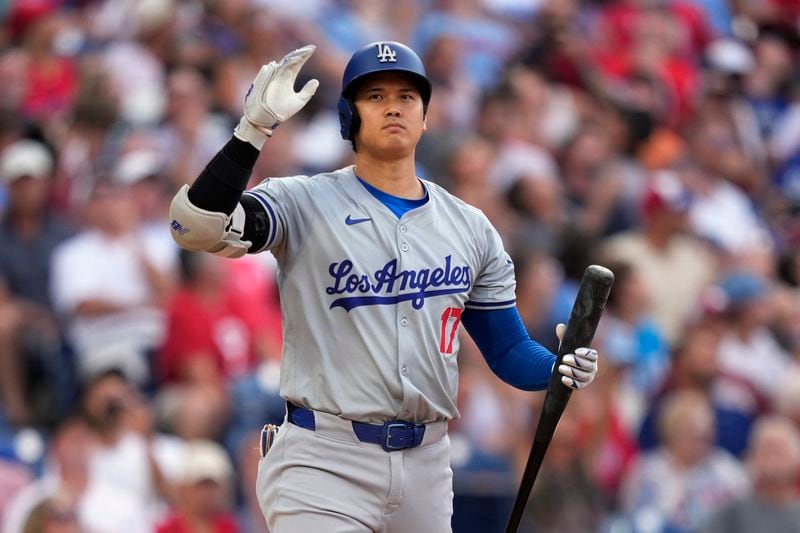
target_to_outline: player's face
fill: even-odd
[[[370,152],[381,158],[393,159],[411,155],[422,134],[426,128],[422,98],[411,77],[399,72],[387,72],[370,76],[357,91],[355,97],[355,105],[362,123],[356,135],[356,145],[359,152]]]

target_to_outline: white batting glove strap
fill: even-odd
[[[308,45],[288,53],[278,64],[274,61],[263,65],[245,97],[244,106],[244,115],[234,132],[236,137],[249,143],[260,150],[266,140],[280,123],[284,122],[303,108],[315,93],[320,83],[315,79],[309,80],[299,92],[295,92],[294,85],[300,70],[316,49],[315,45]]]
[[[564,385],[574,389],[583,389],[593,381],[597,373],[598,367],[598,354],[596,350],[589,348],[582,347],[575,350],[574,354],[565,354],[557,370],[562,374],[561,380]]]
[[[260,151],[266,141],[272,134],[272,130],[259,128],[253,124],[244,116],[242,116],[239,123],[234,130],[234,136],[243,141],[247,142]]]

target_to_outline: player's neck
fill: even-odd
[[[394,161],[377,160],[367,154],[357,154],[355,168],[356,175],[374,187],[388,194],[402,198],[411,199],[418,199],[424,197],[425,191],[415,173],[414,157],[401,159]]]

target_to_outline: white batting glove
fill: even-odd
[[[309,80],[299,92],[295,92],[294,85],[300,69],[317,48],[313,45],[308,45],[288,53],[278,64],[274,61],[263,65],[245,97],[244,106],[244,114],[234,132],[236,137],[249,143],[260,150],[267,138],[271,136],[274,129],[302,109],[315,93],[320,83],[315,79]]]
[[[558,368],[559,373],[562,374],[561,381],[565,386],[578,390],[583,389],[593,381],[598,371],[598,354],[596,350],[585,347],[581,347],[576,349],[574,354],[565,354],[562,360],[562,364]],[[561,343],[566,326],[563,324],[559,324],[556,328],[556,334]]]

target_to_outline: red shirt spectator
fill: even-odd
[[[192,533],[196,531],[190,522],[182,516],[178,514],[173,514],[167,518],[164,522],[157,526],[156,533]],[[213,520],[212,525],[212,529],[206,530],[215,533],[236,533],[238,530],[236,522],[231,516],[226,515],[222,515]]]
[[[25,48],[29,60],[25,78],[26,88],[21,106],[23,114],[30,118],[48,120],[55,116],[63,115],[69,112],[78,89],[78,77],[76,65],[71,58],[61,56],[56,53],[56,38],[65,28],[64,21],[57,15],[42,17],[30,25],[25,36]]]
[[[264,264],[263,258],[273,259],[271,255],[262,254],[225,262],[228,283],[227,288],[232,298],[236,299],[238,308],[251,331],[258,332],[261,338],[268,342],[269,346],[264,349],[269,357],[279,358],[282,341],[282,321],[280,305],[275,276],[275,267],[271,268]]]
[[[660,81],[670,100],[668,113],[669,125],[681,125],[691,114],[694,100],[700,88],[699,70],[693,58],[699,57],[712,36],[711,29],[701,9],[689,3],[677,1],[666,6],[663,11],[629,2],[620,2],[609,5],[600,12],[597,20],[598,34],[594,44],[594,61],[602,73],[613,79],[624,79],[636,74],[647,74]]]
[[[605,427],[588,427],[585,420],[579,430],[583,433],[582,438],[591,451],[591,458],[589,462],[589,469],[593,481],[612,502],[619,489],[622,479],[638,456],[638,449],[635,441],[617,409],[613,407],[604,415],[602,423]]]
[[[77,76],[75,66],[71,61],[64,59],[56,59],[45,62],[32,64],[28,70],[27,89],[22,107],[25,115],[34,118],[44,118],[49,114],[66,112],[71,105],[77,89]]]
[[[182,381],[186,379],[184,368],[193,360],[200,358],[211,358],[222,376],[229,377],[236,377],[245,373],[255,360],[250,332],[245,319],[237,308],[235,301],[227,294],[220,294],[213,297],[204,297],[191,288],[183,288],[175,294],[168,306],[168,329],[165,343],[162,350],[162,360],[165,379],[169,381]]]
[[[633,47],[641,38],[642,27],[648,14],[652,14],[654,8],[633,2],[614,2],[603,9],[599,12],[598,26],[605,48],[612,52],[623,53]],[[689,57],[699,57],[702,52],[713,37],[713,31],[701,8],[689,2],[673,1],[663,8],[666,16],[671,16],[681,31],[679,41],[675,45],[675,53]]]
[[[251,370],[260,356],[277,356],[280,345],[280,311],[269,302],[270,280],[260,264],[243,259],[227,261],[208,254],[184,254],[183,269],[187,281],[168,303],[166,336],[161,353],[161,369],[165,381],[193,381],[192,366],[196,363],[206,364],[210,361],[221,378],[237,378]]]

